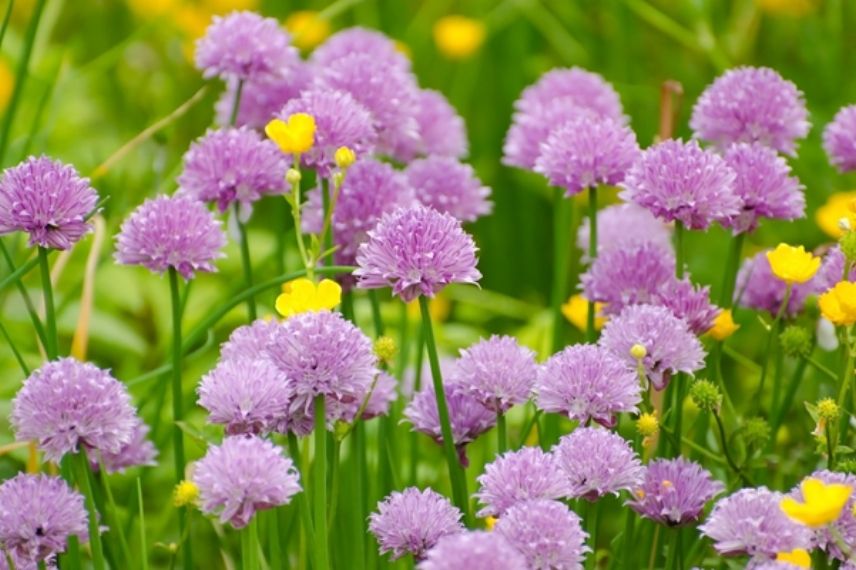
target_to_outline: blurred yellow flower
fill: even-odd
[[[331,27],[329,21],[321,16],[318,12],[307,10],[299,10],[291,13],[286,19],[284,23],[285,27],[292,35],[292,41],[295,46],[302,50],[307,51],[313,49],[324,41],[331,34]]]
[[[283,285],[283,293],[276,298],[275,307],[279,314],[287,318],[299,313],[311,311],[330,310],[336,307],[341,301],[342,288],[339,284],[329,279],[324,279],[317,285],[311,280],[307,278],[298,278]]]
[[[259,0],[198,0],[197,3],[212,14],[222,15],[233,11],[246,10],[258,10],[260,4]]]
[[[818,479],[809,477],[803,480],[800,486],[804,502],[800,502],[791,497],[786,497],[781,500],[780,507],[785,514],[810,528],[820,528],[838,519],[853,490],[850,485],[840,484],[828,484]]]
[[[798,17],[807,15],[815,9],[820,2],[816,0],[755,0],[756,5],[762,10],[771,14]]]
[[[0,110],[4,109],[9,102],[13,89],[15,77],[6,60],[0,57]]]
[[[435,42],[440,52],[451,59],[464,59],[473,55],[480,47],[484,41],[486,34],[486,28],[482,22],[459,15],[450,15],[440,19],[434,24],[433,33]]]
[[[806,251],[803,246],[794,247],[781,242],[774,250],[767,252],[766,256],[770,264],[771,269],[774,275],[788,284],[798,284],[808,282],[816,273],[820,266],[821,259]]]
[[[856,321],[856,283],[845,281],[841,281],[819,297],[818,302],[822,315],[828,320],[836,325],[845,326],[853,325]]]
[[[731,309],[723,309],[717,316],[714,321],[713,325],[707,332],[711,337],[718,341],[722,341],[729,337],[741,327],[734,322]]]
[[[272,120],[265,126],[265,132],[269,138],[275,142],[285,154],[300,154],[306,152],[313,146],[316,126],[313,116],[303,113],[295,113],[288,117],[287,122],[277,118]]]
[[[779,552],[776,557],[776,561],[781,562],[786,562],[792,565],[804,568],[811,568],[811,555],[804,549],[798,548],[788,552]]]
[[[429,312],[433,323],[444,322],[448,317],[451,311],[451,303],[446,296],[440,294],[429,300]],[[421,318],[421,313],[418,300],[415,300],[407,304],[408,316],[413,319],[417,319]]]
[[[835,239],[842,237],[845,231],[842,227],[842,219],[847,221],[844,223],[849,223],[850,228],[856,229],[856,191],[851,191],[847,192],[841,192],[831,195],[826,203],[817,210],[815,216],[816,222],[822,231],[831,237]]]
[[[568,321],[581,331],[585,332],[587,330],[588,300],[580,294],[575,294],[570,297],[567,302],[561,306],[562,313]],[[604,303],[595,302],[595,329],[600,331],[606,322],[606,317],[600,316],[605,305]]]
[[[195,504],[199,496],[199,489],[197,485],[191,481],[187,480],[184,480],[176,485],[173,495],[173,504],[177,507],[181,507]]]
[[[154,18],[159,17],[171,12],[177,8],[182,4],[180,0],[128,0],[127,4],[129,8],[136,16],[144,18]]]
[[[493,531],[498,520],[496,517],[491,516],[487,516],[485,519],[485,528],[489,531]]]

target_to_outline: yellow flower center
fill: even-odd
[[[843,484],[827,484],[817,478],[807,478],[800,484],[804,502],[800,502],[791,497],[786,497],[780,501],[780,507],[785,514],[810,528],[820,528],[838,519],[853,490],[851,486]]]
[[[722,341],[731,336],[740,327],[734,321],[731,309],[723,309],[717,316],[714,321],[713,325],[707,332],[711,337],[718,341]]]
[[[853,325],[856,321],[856,283],[844,281],[838,283],[831,289],[819,297],[818,302],[822,315],[827,319],[836,325],[845,326]]]
[[[786,562],[799,567],[806,568],[810,568],[811,562],[810,554],[804,549],[798,548],[788,552],[779,552],[776,557],[776,560],[780,562]]]
[[[452,59],[464,59],[474,54],[480,47],[484,41],[486,34],[486,30],[483,22],[458,15],[451,15],[442,18],[435,23],[433,33],[435,42],[440,52]]]
[[[341,302],[341,286],[334,281],[325,278],[317,285],[308,278],[299,278],[283,285],[283,293],[277,297],[275,305],[277,312],[284,317],[287,318],[299,313],[311,311],[331,310]]]
[[[780,279],[791,285],[805,283],[815,275],[820,266],[821,259],[806,251],[803,246],[794,247],[781,242],[774,250],[767,252],[766,256],[768,260],[773,274]]]
[[[566,319],[578,329],[583,332],[587,331],[587,321],[589,304],[587,299],[580,294],[575,294],[568,299],[566,303],[561,306],[561,310]],[[594,306],[595,310],[595,319],[594,323],[596,331],[602,329],[607,319],[604,317],[600,316],[605,305],[606,304],[597,302]]]
[[[310,115],[303,113],[295,113],[288,117],[287,122],[280,119],[273,119],[266,125],[265,130],[268,137],[279,146],[282,151],[287,154],[302,154],[313,147],[316,128],[315,119]]]

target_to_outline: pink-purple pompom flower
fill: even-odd
[[[839,109],[832,122],[827,125],[823,133],[823,147],[831,163],[841,172],[856,170],[856,104],[852,104]]]
[[[478,400],[486,407],[498,413],[503,413],[515,405],[524,403],[529,399],[538,371],[533,351],[520,345],[515,338],[508,336],[494,336],[486,340],[482,340],[461,351],[460,357],[455,363],[453,374],[454,381]]]
[[[494,204],[490,201],[491,189],[480,181],[472,167],[451,157],[437,156],[431,156],[415,160],[406,167],[405,175],[417,201],[438,211],[447,213],[464,222],[474,222],[480,217],[491,213]]]
[[[621,490],[631,490],[639,486],[644,474],[644,470],[637,455],[626,440],[617,434],[602,428],[579,427],[570,434],[562,437],[552,451],[570,484],[569,496],[594,501],[607,494],[618,495]]]
[[[530,570],[552,570],[556,569],[581,570],[585,554],[591,550],[586,544],[588,534],[582,529],[580,518],[563,503],[557,501],[541,499],[519,503],[508,510],[497,522],[495,532],[502,536],[515,548],[525,556]]]
[[[633,500],[626,503],[643,517],[668,526],[679,526],[695,522],[702,514],[705,504],[725,488],[722,483],[713,479],[710,473],[697,463],[679,457],[675,459],[656,459],[646,466],[643,483],[633,491]]]
[[[552,453],[545,452],[538,447],[524,447],[519,450],[504,453],[485,466],[484,472],[477,479],[480,487],[475,496],[484,507],[478,512],[478,516],[483,517],[487,516],[502,517],[508,509],[519,503],[535,499],[563,499],[571,494],[570,483]]]
[[[446,536],[439,540],[437,545],[428,552],[426,558],[417,566],[418,570],[529,570],[526,557],[515,548],[502,536],[497,532],[470,531]]]

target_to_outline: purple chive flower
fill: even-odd
[[[311,62],[315,67],[320,68],[327,66],[340,59],[356,53],[370,56],[376,60],[382,61],[385,65],[406,70],[410,70],[410,61],[396,46],[392,40],[380,32],[360,27],[351,27],[336,33],[329,38],[312,53]]]
[[[490,214],[494,206],[489,199],[492,189],[482,184],[472,167],[451,157],[430,156],[426,158],[415,160],[408,165],[405,172],[408,181],[415,193],[415,198],[421,203],[438,211],[450,214],[463,222],[474,222],[481,216]]]
[[[575,67],[567,69],[554,69],[542,75],[536,83],[526,89],[515,103],[516,111],[526,114],[532,114],[549,105],[555,100],[563,99],[565,105],[578,107],[592,112],[599,116],[622,122],[626,122],[619,96],[611,85],[600,75],[580,68]]]
[[[0,235],[20,231],[28,233],[30,246],[67,250],[91,230],[91,226],[85,218],[94,211],[98,198],[97,192],[90,186],[89,178],[81,178],[75,167],[44,157],[31,157],[18,165],[6,169],[0,178]]]
[[[710,473],[697,463],[679,457],[674,459],[656,459],[646,466],[643,483],[633,491],[634,499],[626,503],[643,517],[668,526],[679,526],[697,521],[702,514],[705,504],[725,488],[722,483],[713,479]]]
[[[321,88],[347,92],[371,114],[377,134],[377,151],[383,154],[393,155],[396,148],[415,145],[418,140],[418,125],[416,118],[418,107],[418,86],[415,78],[410,71],[396,66],[390,66],[384,61],[367,54],[354,53],[337,59],[322,67],[317,68],[316,84]]]
[[[678,221],[691,229],[707,229],[713,221],[737,215],[741,204],[734,191],[735,174],[722,157],[711,151],[702,149],[696,141],[665,140],[643,151],[640,158],[628,172],[622,184],[621,198],[647,208],[656,216],[666,221]]]
[[[564,472],[571,486],[570,496],[594,501],[609,493],[617,495],[620,490],[632,490],[640,484],[645,473],[637,455],[627,441],[617,434],[602,428],[579,427],[570,434],[562,437],[552,451],[556,457],[558,464]]]
[[[806,527],[790,519],[779,507],[783,494],[760,487],[739,490],[733,494],[718,501],[704,524],[698,528],[702,533],[713,540],[716,551],[723,556],[738,556],[742,555],[775,557],[778,552],[790,551],[796,548],[811,548],[811,531]]]
[[[132,431],[131,439],[116,453],[102,451],[100,454],[105,470],[109,473],[123,472],[129,468],[140,466],[155,466],[158,451],[154,445],[147,437],[150,429],[141,419],[137,418]],[[89,457],[94,469],[100,469],[100,464],[97,457]]]
[[[289,430],[303,436],[312,429],[313,403],[317,396],[325,396],[327,423],[330,427],[338,420],[348,421],[352,420],[369,391],[375,376],[378,372],[372,342],[361,330],[335,312],[324,311],[301,313],[291,317],[275,330],[268,346],[269,357],[281,373],[292,383],[294,396],[289,406]]]
[[[52,556],[65,551],[69,537],[75,536],[82,542],[88,541],[88,518],[84,505],[84,496],[71,489],[63,479],[42,474],[34,475],[21,473],[0,485],[0,544],[13,555],[29,562],[43,561]]]
[[[335,244],[340,247],[334,254],[335,263],[346,265],[354,265],[359,246],[367,240],[369,231],[373,229],[383,214],[393,211],[400,207],[409,207],[415,204],[413,192],[404,174],[396,170],[390,165],[371,158],[362,158],[349,168],[342,185],[333,216],[333,233]],[[316,188],[309,192],[304,208],[304,231],[312,233],[320,233],[323,226],[323,202],[320,188]]]
[[[694,106],[690,123],[696,137],[724,147],[737,142],[759,142],[777,151],[792,155],[795,151],[795,141],[807,135],[810,125],[802,92],[791,82],[784,79],[775,71],[769,68],[739,67],[726,72],[705,89]]]
[[[636,412],[638,404],[641,400],[641,388],[637,374],[621,360],[599,345],[572,345],[554,355],[540,368],[535,389],[538,408],[546,412],[558,413],[583,424],[594,421],[608,428],[614,427],[617,422],[617,414],[621,412]]]
[[[737,275],[735,299],[740,305],[754,310],[765,311],[775,315],[783,302],[787,286],[784,282],[773,275],[765,250],[744,261]],[[806,283],[793,286],[787,309],[787,314],[793,316],[801,310],[808,294],[813,291],[813,280]]]
[[[316,126],[313,148],[300,156],[304,166],[317,169],[322,176],[327,176],[335,164],[334,157],[335,151],[344,145],[354,151],[357,156],[366,156],[372,153],[377,139],[377,134],[373,125],[372,115],[364,106],[357,102],[350,93],[329,89],[315,87],[303,91],[300,96],[287,102],[276,116],[284,120],[296,113],[306,113],[314,118]]]
[[[29,376],[12,403],[11,422],[18,440],[36,440],[48,460],[58,462],[66,453],[75,453],[82,448],[109,453],[117,453],[131,441],[137,418],[125,386],[107,372],[89,363],[83,363],[69,357],[46,363]]]
[[[274,18],[265,18],[253,12],[242,11],[223,16],[214,16],[213,22],[206,31],[204,36],[196,41],[195,64],[205,78],[218,77],[225,79],[236,78],[240,80],[261,80],[281,74],[298,60],[299,56],[296,49],[290,46],[290,36]]]
[[[654,295],[654,303],[670,309],[675,316],[686,321],[691,332],[697,335],[703,334],[713,326],[713,322],[720,312],[719,308],[710,302],[709,286],[694,286],[688,277],[680,280],[674,279],[667,280]]]
[[[632,130],[621,122],[589,114],[582,114],[553,130],[540,148],[540,154],[536,161],[535,170],[547,177],[552,185],[565,188],[567,197],[602,184],[615,185],[624,180],[625,174],[635,162],[640,152],[635,135]]]
[[[529,568],[525,556],[516,549],[503,537],[496,532],[474,531],[444,536],[440,539],[435,547],[428,551],[426,559],[417,566],[418,570],[525,570]]]
[[[258,133],[247,128],[208,131],[206,135],[194,142],[184,157],[184,168],[178,180],[182,193],[186,193],[203,202],[216,203],[220,212],[225,212],[231,204],[238,203],[248,216],[253,203],[266,194],[284,193],[285,189],[285,174],[288,166],[282,154],[272,141],[263,139]]]
[[[230,435],[245,434],[264,434],[276,430],[287,418],[290,404],[295,392],[294,384],[268,359],[253,359],[245,357],[239,358],[221,359],[213,370],[203,377],[198,388],[199,404],[209,412],[208,422],[225,425],[226,433]]]
[[[298,474],[294,468],[292,460],[282,455],[281,450],[269,441],[253,436],[229,436],[218,446],[210,446],[205,456],[197,462],[192,478],[194,483],[199,487],[201,508],[204,513],[217,516],[222,524],[228,523],[238,530],[248,524],[256,511],[277,507],[288,503],[293,495],[301,491]]]
[[[597,213],[597,250],[599,254],[608,250],[634,248],[646,242],[658,246],[668,252],[672,252],[671,232],[667,226],[655,217],[646,209],[632,203],[623,203],[606,207]],[[585,218],[581,223],[577,236],[577,246],[583,253],[583,261],[587,263],[591,261],[588,256],[589,240],[590,234],[589,219]]]
[[[591,550],[586,544],[589,535],[581,527],[580,518],[561,502],[550,500],[535,500],[517,504],[510,508],[497,522],[495,532],[504,537],[509,543],[526,557],[529,570],[551,570],[559,568],[569,570],[581,570],[585,554]]]
[[[212,261],[223,256],[221,249],[227,240],[220,224],[202,203],[185,196],[162,196],[148,199],[126,218],[117,237],[117,249],[114,256],[118,263],[128,265],[141,265],[154,272],[161,273],[173,268],[186,279],[192,279],[196,271],[212,272],[217,270]]]
[[[821,266],[814,278],[808,283],[812,283],[812,291],[818,293],[823,293],[844,279],[844,272],[845,258],[840,245],[836,245],[830,249],[823,258]],[[856,281],[856,268],[852,268],[850,274],[845,280]]]
[[[461,386],[454,383],[445,383],[444,389],[454,443],[458,451],[462,465],[468,463],[465,453],[465,446],[493,427],[497,418],[495,413],[484,406]],[[413,398],[404,411],[404,418],[412,424],[414,431],[423,433],[434,439],[440,445],[443,441],[435,393],[432,383],[427,378],[422,388]]]
[[[624,307],[635,304],[652,302],[662,286],[675,278],[675,260],[671,251],[653,243],[644,242],[633,247],[610,249],[603,251],[580,278],[584,296],[593,301],[607,303],[604,312],[611,315],[620,313]]]
[[[414,487],[410,487],[401,492],[395,491],[378,504],[377,511],[369,516],[369,530],[377,539],[381,555],[391,551],[391,559],[395,560],[407,554],[412,554],[416,560],[421,560],[429,549],[433,548],[443,536],[464,532],[464,527],[460,521],[462,514],[447,498],[430,489],[420,490]]]
[[[726,227],[732,229],[734,233],[750,232],[756,228],[760,218],[792,220],[802,217],[805,212],[804,188],[796,177],[791,176],[791,169],[787,162],[773,150],[758,143],[753,144],[739,143],[729,147],[725,154],[725,160],[735,173],[734,190],[741,203],[738,214],[720,221]]]
[[[835,534],[839,535],[845,544],[851,547],[856,543],[856,516],[853,511],[856,499],[851,495],[837,520],[826,526],[814,530],[814,545],[828,552],[832,558],[845,562],[848,560],[848,556],[843,552],[835,539]],[[856,489],[856,476],[849,474],[824,470],[813,472],[810,477],[820,480],[827,484],[844,484]],[[798,485],[790,494],[800,501],[805,501],[800,488]]]
[[[792,564],[787,562],[767,558],[756,560],[750,560],[746,567],[749,570],[805,570],[804,566]],[[852,570],[853,567],[843,566],[844,570]]]
[[[856,104],[852,104],[839,109],[832,122],[827,125],[823,133],[823,146],[831,164],[841,172],[846,172],[856,169]]]
[[[267,347],[273,338],[276,331],[281,327],[281,323],[275,320],[258,319],[249,325],[240,326],[233,330],[228,339],[221,347],[221,360],[240,359],[256,360],[269,358]]]
[[[370,395],[362,415],[362,419],[366,420],[381,416],[388,414],[391,403],[397,399],[397,382],[395,378],[386,372],[381,371],[378,376]]]
[[[407,303],[422,295],[433,297],[450,283],[477,283],[482,276],[476,267],[476,248],[472,237],[461,228],[461,223],[450,215],[422,206],[416,206],[408,209],[401,208],[393,212],[384,214],[373,230],[368,233],[369,239],[359,247],[356,258],[358,266],[353,275],[358,278],[358,288],[374,288],[391,287],[394,294]]]
[[[243,82],[236,120],[236,127],[245,126],[256,129],[262,129],[286,103],[300,95],[302,91],[310,86],[312,79],[312,71],[309,65],[297,60],[279,75]],[[227,81],[227,87],[216,104],[216,113],[217,123],[222,126],[230,126],[232,112],[239,82],[235,77]]]
[[[446,156],[460,159],[468,155],[468,143],[466,126],[463,119],[442,93],[428,89],[421,89],[417,95],[417,108],[416,119],[418,126],[419,139],[415,149],[411,150],[409,156],[406,148],[395,155],[404,156],[409,160],[414,154]]]
[[[600,344],[635,370],[638,361],[631,355],[631,348],[638,343],[646,349],[646,355],[642,360],[642,365],[648,379],[657,390],[663,390],[667,385],[671,375],[680,372],[691,374],[704,366],[704,351],[698,339],[692,334],[686,321],[677,317],[666,307],[647,305],[634,305],[626,308],[617,316],[608,321],[602,332]]]
[[[514,505],[534,499],[561,499],[570,495],[571,491],[569,481],[560,468],[554,456],[538,447],[524,447],[517,451],[506,452],[485,466],[484,473],[477,478],[480,488],[475,496],[484,507],[478,513],[479,517],[493,516],[501,517]]]
[[[592,112],[576,105],[570,97],[562,97],[540,105],[536,106],[526,113],[522,112],[515,113],[504,142],[502,164],[529,170],[533,170],[541,153],[541,145],[546,142],[551,132],[558,126],[578,119],[585,116],[589,116]]]
[[[524,403],[528,400],[538,372],[533,350],[520,346],[514,337],[493,335],[487,340],[483,339],[466,349],[462,350],[453,372],[454,381],[467,391],[485,406],[497,413],[503,413],[515,405]]]

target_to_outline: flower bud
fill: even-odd
[[[353,150],[346,146],[341,146],[334,152],[334,159],[338,168],[343,169],[349,168],[356,161],[356,156]]]
[[[764,419],[760,417],[754,417],[746,420],[743,426],[743,436],[747,446],[763,447],[769,441],[771,433],[771,428],[768,422]]]
[[[817,403],[817,411],[819,418],[828,422],[835,422],[840,416],[840,409],[837,403],[831,398],[824,398]]]
[[[780,342],[784,353],[789,356],[796,357],[804,357],[810,355],[812,348],[812,342],[811,333],[805,328],[795,325],[790,325],[785,328],[780,335]]]
[[[389,364],[395,356],[397,349],[395,341],[390,336],[381,336],[374,342],[374,349],[375,353],[381,362],[385,364]]]
[[[638,361],[644,359],[647,355],[647,349],[642,345],[637,343],[632,346],[630,350],[631,356]]]
[[[690,396],[694,404],[701,410],[711,412],[718,412],[722,401],[722,395],[718,387],[708,380],[701,379],[694,382],[690,389]]]
[[[294,185],[298,184],[301,180],[301,175],[300,171],[294,168],[289,168],[286,173],[286,180],[289,185]]]
[[[655,413],[642,413],[636,421],[636,429],[639,434],[645,437],[649,437],[655,435],[659,430],[659,421]]]

